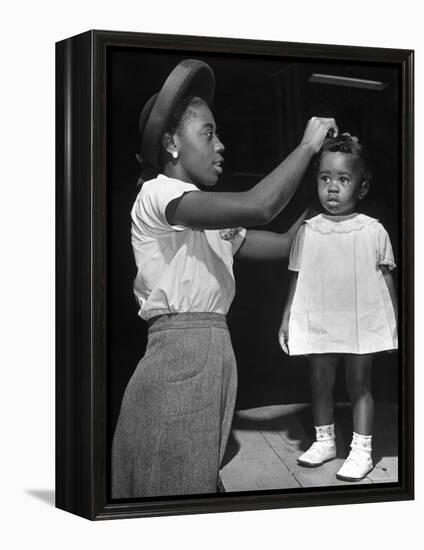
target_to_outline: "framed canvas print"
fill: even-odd
[[[56,43],[57,354],[56,359],[56,507],[92,520],[100,519],[402,500],[413,498],[413,51],[403,50],[100,31],[91,31]]]

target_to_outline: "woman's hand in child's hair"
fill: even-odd
[[[284,353],[289,354],[288,339],[288,332],[289,320],[287,319],[288,320],[283,319],[282,323],[279,330],[279,341],[280,345],[284,352]]]
[[[301,144],[310,148],[313,153],[318,153],[328,132],[330,131],[334,137],[338,135],[338,128],[334,118],[312,117],[308,123],[303,136]]]

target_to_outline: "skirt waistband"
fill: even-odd
[[[211,327],[220,328],[227,328],[226,316],[224,314],[204,312],[185,312],[181,313],[164,314],[152,318],[147,321],[148,327],[148,332],[151,333],[162,330],[189,328],[207,328]]]

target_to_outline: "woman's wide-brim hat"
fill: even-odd
[[[215,89],[215,79],[213,71],[208,64],[198,60],[186,59],[177,65],[169,75],[159,92],[150,98],[145,105],[140,115],[139,122],[139,128],[141,139],[141,160],[146,161],[154,167],[159,169],[159,161],[163,135],[167,128],[170,118],[178,104],[186,97],[192,96],[202,98],[209,106],[212,101]]]

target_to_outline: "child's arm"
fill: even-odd
[[[288,297],[284,310],[283,314],[282,321],[279,331],[279,341],[282,348],[285,353],[289,355],[288,338],[288,330],[290,314],[292,304],[297,284],[298,273],[294,272],[290,282]]]
[[[389,268],[385,265],[381,265],[380,268],[382,272],[384,278],[391,298],[393,308],[395,313],[396,325],[398,325],[398,311],[397,296],[394,282],[392,274]]]

